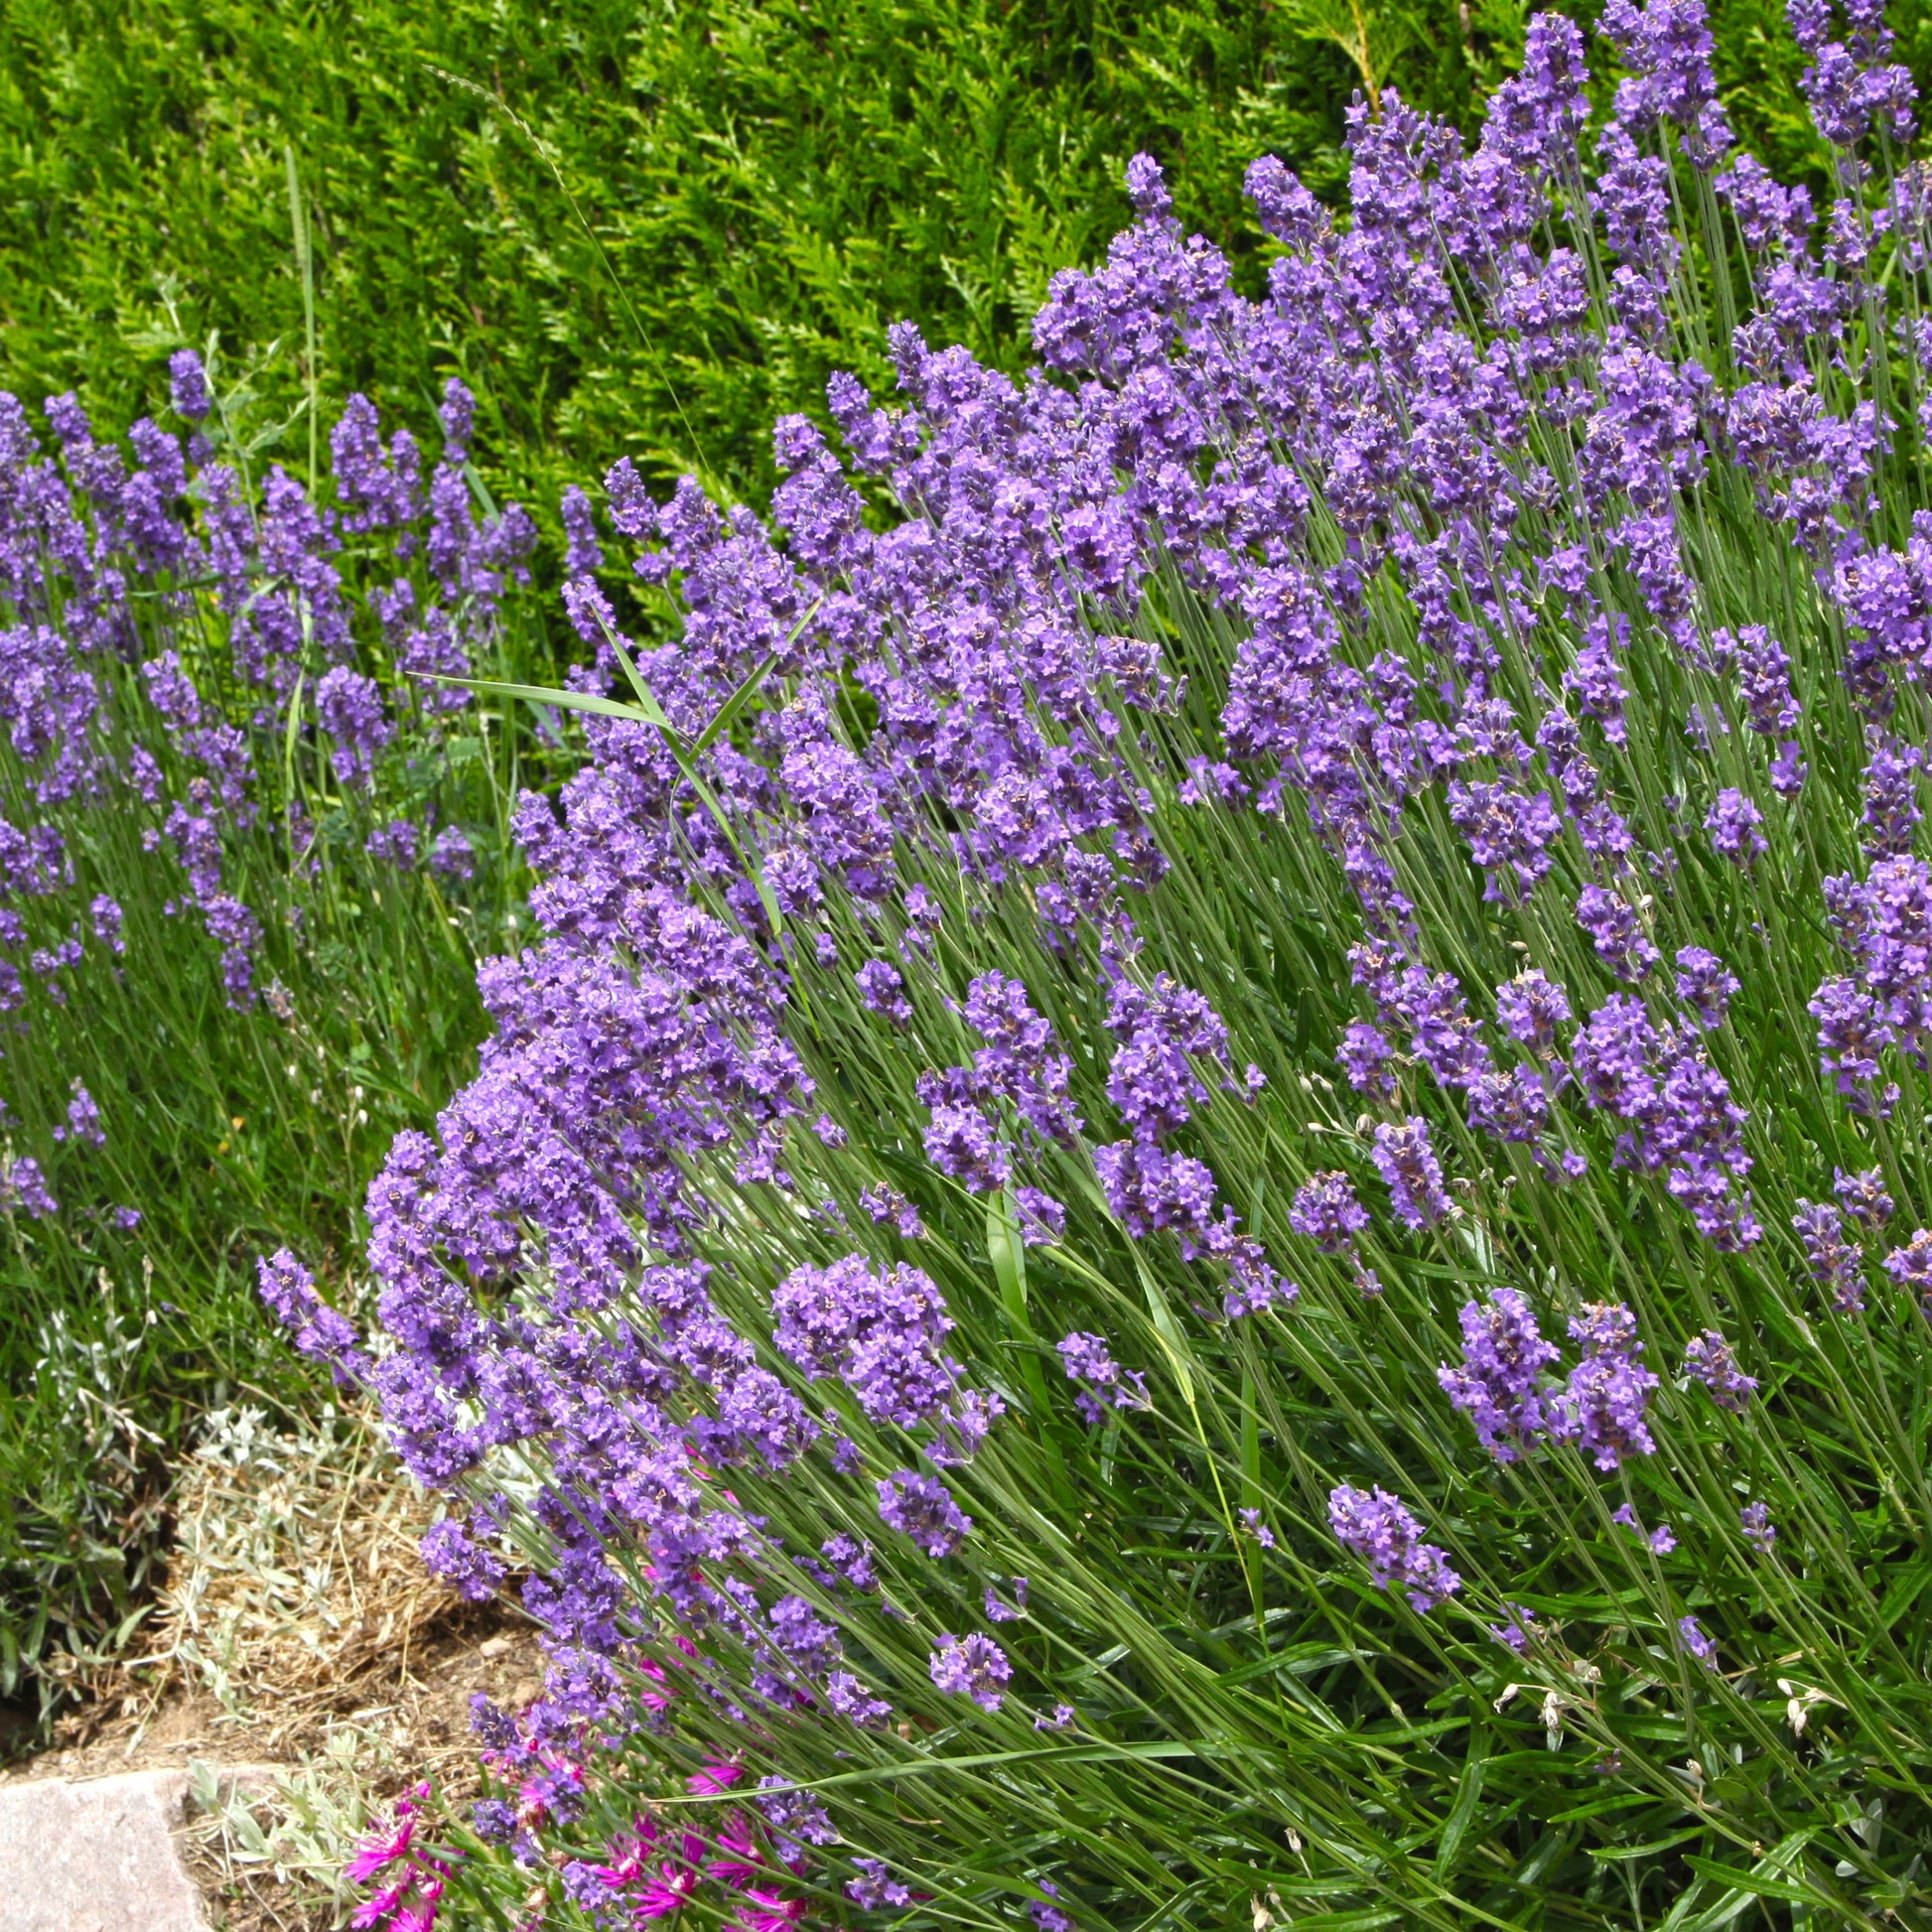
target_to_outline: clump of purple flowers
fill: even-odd
[[[1346,1484],[1337,1486],[1329,1495],[1329,1523],[1339,1543],[1368,1563],[1375,1582],[1384,1588],[1401,1588],[1417,1611],[1425,1613],[1445,1601],[1460,1587],[1460,1581],[1441,1548],[1423,1541],[1420,1524],[1396,1497],[1378,1486],[1369,1492]]]
[[[1067,1377],[1081,1385],[1075,1399],[1076,1408],[1089,1427],[1098,1426],[1106,1417],[1107,1409],[1147,1408],[1146,1375],[1137,1371],[1123,1371],[1113,1358],[1103,1337],[1074,1331],[1055,1345]]]
[[[1737,1368],[1730,1346],[1718,1331],[1708,1329],[1691,1340],[1686,1349],[1684,1366],[1686,1375],[1703,1384],[1719,1407],[1740,1413],[1758,1386],[1757,1379],[1747,1375]]]
[[[929,1676],[938,1689],[951,1695],[968,1697],[985,1712],[996,1712],[1001,1708],[1012,1673],[1010,1662],[998,1644],[983,1634],[972,1634],[963,1639],[950,1634],[941,1635],[929,1662]]]
[[[1298,1190],[1288,1221],[1295,1232],[1313,1242],[1322,1253],[1343,1253],[1352,1247],[1354,1236],[1369,1225],[1369,1217],[1356,1198],[1350,1177],[1339,1171],[1316,1173]]]
[[[1432,1147],[1427,1120],[1413,1116],[1399,1124],[1381,1124],[1375,1129],[1371,1158],[1390,1193],[1392,1209],[1398,1220],[1412,1229],[1428,1228],[1449,1211],[1451,1204],[1445,1189],[1442,1169]]]
[[[1464,1358],[1461,1366],[1441,1366],[1437,1376],[1453,1407],[1471,1416],[1480,1443],[1499,1461],[1513,1461],[1549,1428],[1544,1372],[1559,1359],[1559,1349],[1542,1337],[1533,1310],[1519,1290],[1498,1289],[1486,1305],[1465,1304],[1459,1313]]]
[[[1656,1445],[1646,1421],[1650,1395],[1660,1380],[1639,1361],[1645,1345],[1637,1338],[1635,1314],[1622,1305],[1592,1305],[1569,1323],[1570,1335],[1583,1346],[1583,1360],[1572,1370],[1557,1404],[1553,1433],[1561,1440],[1575,1443],[1603,1470],[1616,1469],[1626,1455],[1654,1453]]]

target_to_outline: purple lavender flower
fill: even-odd
[[[1760,1555],[1769,1554],[1775,1543],[1777,1534],[1775,1527],[1769,1520],[1767,1506],[1761,1501],[1753,1501],[1743,1506],[1740,1512],[1740,1527],[1746,1541]]]
[[[1611,643],[1627,647],[1627,621],[1618,618],[1614,637],[1609,620],[1599,616],[1590,621],[1573,666],[1564,675],[1564,687],[1576,695],[1583,714],[1600,720],[1606,741],[1620,748],[1628,743],[1623,711],[1626,694]]]
[[[1687,1344],[1683,1373],[1707,1386],[1719,1407],[1734,1412],[1741,1412],[1758,1385],[1756,1378],[1744,1374],[1737,1368],[1729,1345],[1718,1331],[1706,1330]]]
[[[451,1516],[435,1524],[420,1540],[419,1550],[426,1568],[470,1602],[484,1602],[494,1595],[508,1574],[505,1565],[490,1551],[475,1541],[463,1525]]]
[[[1834,1192],[1837,1199],[1862,1227],[1871,1230],[1881,1228],[1894,1212],[1894,1203],[1886,1188],[1882,1169],[1874,1168],[1848,1174],[1843,1169],[1835,1169]]]
[[[347,1389],[366,1381],[371,1364],[358,1344],[354,1325],[318,1297],[312,1276],[285,1247],[258,1264],[260,1296],[283,1326],[291,1330],[295,1346],[301,1353],[328,1364],[338,1384]]]
[[[1500,1462],[1514,1461],[1549,1427],[1541,1376],[1560,1356],[1557,1348],[1542,1338],[1533,1311],[1519,1290],[1497,1289],[1487,1304],[1465,1303],[1458,1315],[1463,1339],[1463,1363],[1458,1367],[1441,1366],[1437,1378],[1454,1408],[1472,1417],[1479,1443]]]
[[[1144,1373],[1123,1371],[1113,1359],[1104,1338],[1075,1330],[1055,1345],[1068,1379],[1084,1384],[1076,1398],[1076,1407],[1090,1428],[1104,1420],[1107,1408],[1148,1408]]]
[[[1548,1123],[1549,1097],[1541,1077],[1530,1067],[1519,1066],[1506,1073],[1486,1073],[1469,1087],[1468,1120],[1471,1127],[1508,1143],[1533,1143]]]
[[[217,894],[202,900],[205,929],[221,948],[220,966],[227,1006],[240,1012],[251,1009],[255,998],[252,981],[253,955],[262,938],[261,923],[251,908],[231,896]]]
[[[1378,1486],[1371,1492],[1343,1484],[1329,1493],[1329,1524],[1341,1545],[1368,1563],[1375,1582],[1384,1588],[1403,1588],[1414,1608],[1422,1614],[1448,1599],[1461,1585],[1442,1549],[1421,1540],[1421,1525],[1396,1497]]]
[[[1442,1169],[1433,1149],[1426,1120],[1411,1116],[1402,1125],[1380,1124],[1375,1128],[1371,1159],[1391,1194],[1392,1209],[1402,1222],[1414,1230],[1431,1226],[1450,1209],[1451,1204],[1444,1187]]]
[[[1397,1013],[1411,1025],[1411,1049],[1445,1087],[1465,1088],[1490,1068],[1489,1050],[1478,1035],[1454,978],[1447,973],[1435,974],[1414,967],[1403,975],[1393,1003]]]
[[[1730,998],[1740,990],[1740,983],[1717,955],[1698,947],[1684,947],[1676,956],[1677,971],[1676,994],[1679,1001],[1690,1009],[1706,1029],[1714,1030],[1723,1025]]]
[[[381,694],[374,681],[341,664],[323,674],[316,687],[315,700],[319,722],[336,742],[330,756],[339,783],[358,789],[368,788],[377,759],[394,735],[394,728],[384,709]]]
[[[1531,967],[1497,990],[1497,1019],[1509,1036],[1540,1055],[1547,1056],[1555,1051],[1558,1028],[1569,1024],[1573,1014],[1564,988],[1548,979],[1540,970]]]
[[[409,821],[398,819],[373,829],[365,841],[364,850],[372,859],[395,866],[399,870],[412,870],[416,863],[420,839],[420,829]]]
[[[873,1696],[860,1679],[850,1672],[834,1671],[826,1679],[826,1701],[835,1713],[862,1726],[878,1725],[890,1720],[892,1709],[890,1704]]]
[[[987,1713],[999,1711],[1013,1670],[1004,1652],[991,1638],[977,1633],[962,1639],[950,1634],[942,1634],[929,1660],[929,1674],[936,1687],[949,1695],[966,1696]]]
[[[875,1222],[893,1225],[902,1239],[915,1240],[924,1238],[926,1230],[915,1206],[898,1190],[882,1183],[862,1189],[859,1198],[860,1205]]]
[[[1838,1092],[1858,1100],[1878,1082],[1882,1069],[1877,1054],[1896,1037],[1878,1002],[1849,977],[1836,977],[1823,982],[1806,1009],[1818,1023],[1818,1042],[1821,1071],[1834,1078]]]
[[[1626,1527],[1644,1541],[1651,1552],[1657,1555],[1669,1555],[1677,1546],[1677,1539],[1668,1524],[1661,1525],[1654,1531],[1645,1531],[1632,1506],[1627,1502],[1612,1512],[1611,1521],[1621,1527]]]
[[[1077,1932],[1075,1922],[1054,1904],[1042,1899],[1029,1902],[1029,1913],[1038,1932]],[[1048,1894],[1049,1899],[1059,1897],[1058,1888],[1049,1880],[1042,1879],[1038,1881],[1040,1890]]]
[[[1350,1086],[1360,1093],[1389,1097],[1395,1093],[1395,1079],[1386,1066],[1394,1051],[1384,1035],[1374,1027],[1362,1022],[1353,1022],[1346,1027],[1336,1057]]]
[[[1020,1620],[1027,1612],[1027,1601],[1029,1590],[1029,1579],[1016,1576],[1012,1581],[1014,1603],[1010,1605],[1001,1598],[991,1584],[985,1586],[983,1596],[983,1610],[990,1621],[1001,1622]]]
[[[960,1384],[960,1367],[940,1347],[953,1325],[937,1289],[927,1274],[903,1264],[878,1271],[860,1255],[851,1255],[825,1269],[797,1268],[773,1290],[774,1342],[813,1379],[835,1373],[843,1377],[871,1421],[911,1429],[921,1424],[966,1426],[980,1416]]]
[[[460,464],[467,454],[474,430],[475,397],[461,378],[453,376],[446,380],[443,400],[439,407],[439,417],[446,439],[446,457]]]
[[[77,1078],[73,1083],[65,1123],[52,1131],[56,1142],[71,1141],[77,1145],[86,1144],[97,1148],[106,1146],[106,1137],[99,1124],[99,1109],[86,1087]]]
[[[1522,1604],[1505,1604],[1506,1621],[1502,1624],[1487,1626],[1492,1638],[1510,1648],[1520,1656],[1526,1656],[1537,1630],[1535,1614]]]
[[[821,1555],[830,1571],[820,1579],[828,1583],[842,1582],[863,1592],[871,1592],[879,1587],[872,1565],[870,1546],[840,1532],[821,1544]]]
[[[1245,1528],[1255,1539],[1260,1548],[1273,1551],[1277,1546],[1275,1536],[1263,1519],[1261,1510],[1257,1507],[1243,1507],[1238,1512]]]
[[[1887,1255],[1882,1264],[1883,1270],[1902,1286],[1920,1295],[1928,1314],[1932,1317],[1932,1231],[1921,1229],[1915,1231],[1910,1240]]]
[[[1551,1431],[1559,1440],[1573,1442],[1592,1457],[1598,1469],[1615,1469],[1626,1454],[1650,1454],[1656,1449],[1645,1417],[1650,1392],[1659,1386],[1659,1378],[1639,1363],[1644,1344],[1636,1338],[1634,1313],[1621,1304],[1587,1305],[1583,1315],[1569,1322],[1570,1335],[1584,1346],[1584,1358],[1571,1372],[1562,1395],[1555,1404]]]
[[[602,568],[605,560],[603,546],[598,537],[595,510],[588,495],[575,484],[565,487],[559,504],[560,518],[566,533],[565,576],[575,578],[594,573]]]
[[[1183,1256],[1190,1259],[1205,1251],[1224,1226],[1213,1218],[1215,1183],[1210,1169],[1190,1157],[1171,1153],[1155,1144],[1132,1139],[1095,1149],[1093,1165],[1110,1208],[1130,1234],[1139,1239],[1159,1230],[1172,1229],[1179,1236]]]
[[[1678,1619],[1677,1628],[1679,1637],[1688,1653],[1708,1668],[1716,1668],[1716,1643],[1704,1633],[1695,1615],[1688,1614]]]
[[[348,507],[342,526],[355,535],[406,526],[420,513],[420,463],[415,442],[406,431],[397,431],[387,453],[380,442],[377,410],[365,395],[351,394],[331,434],[332,472],[340,500]]]
[[[89,912],[95,937],[117,955],[123,955],[126,949],[123,934],[123,911],[118,902],[106,895],[98,895],[90,901]]]
[[[1880,855],[1909,855],[1923,813],[1917,801],[1917,774],[1923,763],[1923,756],[1917,749],[1901,746],[1883,734],[1874,732],[1864,775],[1864,799],[1862,817],[1866,848]]]
[[[971,1520],[960,1511],[943,1484],[935,1478],[921,1476],[910,1470],[902,1470],[876,1483],[881,1517],[892,1528],[908,1537],[930,1557],[939,1558],[957,1554],[972,1527]]]
[[[1849,1313],[1863,1311],[1864,1304],[1862,1246],[1846,1238],[1845,1224],[1838,1208],[1830,1203],[1817,1203],[1801,1198],[1791,1224],[1799,1235],[1815,1278],[1832,1291],[1835,1311]]]
[[[459,826],[448,826],[438,833],[430,848],[428,862],[431,871],[446,879],[464,883],[474,879],[477,868],[475,851],[468,836]]]
[[[171,406],[177,415],[190,422],[199,423],[209,413],[212,403],[201,357],[192,348],[174,351],[169,360]]]
[[[1740,626],[1734,641],[1734,660],[1750,730],[1772,740],[1783,738],[1795,730],[1802,712],[1792,693],[1789,656],[1763,626]],[[1722,651],[1732,642],[1727,632],[1714,633],[1714,645]]]
[[[940,1173],[961,1182],[971,1193],[994,1193],[1006,1187],[1011,1177],[1012,1156],[996,1122],[978,1106],[947,1099],[939,1076],[926,1075],[919,1081],[919,1097],[932,1111],[921,1141],[927,1158]]]
[[[1593,884],[1582,889],[1576,908],[1578,924],[1589,935],[1597,953],[1619,978],[1633,983],[1643,980],[1661,955],[1643,930],[1638,910]]]
[[[1713,847],[1722,857],[1746,870],[1768,849],[1768,842],[1761,832],[1762,812],[1736,788],[1723,789],[1705,820],[1705,827],[1712,837]]]
[[[860,1858],[854,1860],[854,1867],[861,1874],[846,1884],[846,1895],[863,1910],[872,1911],[908,1906],[914,1902],[914,1895],[905,1885],[891,1877],[888,1867],[878,1859]]]
[[[1702,0],[1608,0],[1599,23],[1601,31],[1613,42],[1631,72],[1618,86],[1615,111],[1620,122],[1639,130],[1661,119],[1682,128],[1684,150],[1698,167],[1708,170],[1730,144],[1731,136],[1718,96],[1711,59],[1714,45]]]
[[[59,1212],[58,1204],[50,1192],[39,1165],[32,1157],[0,1157],[0,1212],[9,1213],[23,1211],[34,1219],[48,1218]]]
[[[863,1002],[868,1009],[901,1027],[909,1025],[913,1016],[909,1001],[903,996],[901,975],[889,962],[879,959],[865,961],[857,970],[854,977]]]
[[[1467,839],[1472,857],[1485,873],[1484,898],[1508,904],[1526,904],[1537,883],[1549,873],[1553,860],[1551,849],[1562,827],[1546,791],[1527,796],[1501,784],[1457,782],[1447,787],[1450,821]]]
[[[1021,1185],[1013,1191],[1013,1204],[1023,1243],[1028,1247],[1055,1245],[1064,1239],[1065,1232],[1065,1206],[1061,1201],[1031,1185]]]
[[[1335,1170],[1314,1174],[1299,1188],[1288,1217],[1292,1230],[1313,1242],[1322,1253],[1339,1254],[1353,1247],[1353,1236],[1368,1225],[1369,1217],[1356,1198],[1349,1175]]]
[[[1208,1092],[1193,1064],[1199,1058],[1224,1059],[1228,1030],[1200,995],[1163,975],[1148,989],[1125,979],[1117,981],[1110,997],[1107,1027],[1122,1042],[1109,1065],[1108,1095],[1127,1127],[1138,1140],[1160,1140],[1185,1125]]]

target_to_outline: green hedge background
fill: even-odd
[[[450,0],[402,5],[284,0],[0,0],[0,383],[29,398],[73,385],[108,431],[160,400],[166,351],[217,330],[230,358],[259,360],[266,400],[286,417],[302,404],[302,299],[291,236],[286,155],[293,150],[316,235],[322,395],[358,388],[419,413],[449,371],[462,371],[483,398],[500,483],[549,515],[558,490],[628,452],[662,478],[689,468],[752,497],[769,483],[768,424],[781,410],[820,407],[827,371],[843,365],[884,384],[884,329],[903,316],[1011,370],[1027,366],[1026,323],[1056,267],[1092,259],[1127,216],[1120,170],[1144,146],[1168,164],[1180,215],[1251,268],[1259,241],[1238,192],[1246,162],[1272,150],[1332,199],[1344,186],[1343,111],[1360,78],[1350,0]],[[1418,102],[1478,127],[1480,93],[1513,62],[1525,13],[1509,0],[1368,11],[1368,62]],[[1784,168],[1816,169],[1817,157],[1776,0],[1718,0],[1720,70],[1742,135]],[[1921,71],[1932,35],[1918,7],[1898,24]]]

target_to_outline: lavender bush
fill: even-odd
[[[172,422],[137,421],[122,442],[98,436],[72,394],[33,411],[0,395],[0,1695],[52,1641],[83,1651],[128,1615],[166,1506],[165,1457],[205,1404],[241,1385],[294,1394],[242,1278],[261,1249],[297,1238],[321,1259],[352,1253],[351,1205],[397,1129],[424,1118],[474,1064],[476,956],[501,948],[512,930],[518,883],[504,820],[522,744],[484,725],[461,694],[417,674],[521,666],[541,652],[524,598],[529,520],[482,498],[469,473],[470,398],[451,386],[435,460],[353,397],[330,437],[334,469],[312,487],[271,458],[245,370],[229,380],[184,349],[172,362]]]
[[[437,1571],[483,1596],[519,1562],[553,1653],[549,1688],[527,1714],[479,1714],[495,1789],[461,1830],[369,1851],[367,1924],[427,1925],[452,1884],[499,1921],[1176,1926],[1881,1925],[1925,1917],[1932,1262],[1924,1049],[1932,998],[1932,870],[1919,855],[1932,642],[1932,524],[1923,455],[1932,173],[1903,159],[1913,96],[1873,4],[1791,6],[1837,181],[1825,208],[1733,149],[1697,0],[1611,0],[1602,23],[1624,66],[1611,118],[1589,131],[1578,31],[1544,15],[1474,149],[1389,94],[1351,116],[1352,217],[1338,225],[1271,159],[1247,183],[1276,250],[1258,302],[1172,219],[1158,167],[1130,164],[1138,219],[1095,272],[1061,274],[1034,326],[1041,370],[1021,387],[897,329],[898,408],[833,381],[844,463],[802,419],[779,424],[775,530],[685,485],[657,506],[621,463],[607,479],[609,521],[684,614],[676,646],[635,647],[601,585],[603,542],[580,504],[567,606],[597,664],[576,682],[593,756],[561,800],[519,807],[542,941],[483,974],[497,1033],[434,1136],[402,1136],[369,1198],[383,1336],[370,1359],[285,1256],[266,1278],[315,1350],[373,1385],[410,1471],[459,1503],[425,1548]]]

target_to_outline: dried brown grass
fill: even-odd
[[[187,1767],[201,1804],[191,1858],[224,1932],[307,1932],[340,1921],[345,1906],[333,1874],[371,1813],[406,1784],[427,1777],[458,1799],[476,1784],[467,1701],[478,1690],[513,1707],[535,1694],[540,1668],[533,1627],[505,1604],[470,1605],[427,1575],[416,1547],[434,1509],[403,1475],[366,1414],[335,1409],[298,1434],[273,1433],[257,1410],[217,1414],[175,1485],[177,1530],[168,1570],[135,1654],[112,1660],[59,1660],[70,1708],[57,1720],[53,1749],[15,1774],[86,1776],[166,1764]],[[212,1767],[260,1767],[238,1781],[217,1776]]]

